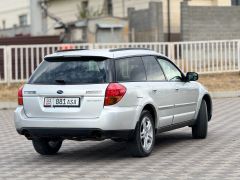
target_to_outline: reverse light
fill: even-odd
[[[105,98],[104,105],[105,106],[113,105],[119,102],[125,94],[126,92],[126,87],[120,84],[116,83],[110,83],[107,87],[105,94]]]
[[[23,105],[23,86],[21,86],[18,90],[18,105]]]

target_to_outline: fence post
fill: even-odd
[[[96,44],[94,43],[90,43],[92,44],[89,44],[91,48],[89,49],[96,49]]]
[[[4,49],[4,65],[5,79],[7,83],[8,87],[9,86],[12,80],[12,58],[11,51],[11,47],[7,46],[5,46]]]
[[[174,54],[175,54],[174,43],[170,43],[166,44],[168,45],[168,57],[173,61],[175,61]]]
[[[6,46],[4,46],[3,49],[3,56],[4,68],[3,66],[4,70],[4,82],[8,83],[7,82],[7,57]]]
[[[240,40],[238,40],[237,47],[237,59],[238,71],[240,71]]]

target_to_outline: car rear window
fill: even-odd
[[[110,63],[110,59],[103,58],[85,57],[80,57],[76,58],[64,58],[58,59],[44,60],[36,70],[31,77],[28,84],[83,84],[106,83],[110,82],[112,78],[111,71]]]

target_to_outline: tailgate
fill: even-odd
[[[60,119],[65,118],[95,118],[99,117],[103,109],[104,105],[104,101],[105,91],[107,87],[108,83],[104,84],[97,84],[75,85],[44,85],[26,84],[23,89],[23,103],[24,109],[26,116],[33,118],[56,118]],[[52,101],[47,104],[46,101]],[[58,103],[56,106],[56,102]]]

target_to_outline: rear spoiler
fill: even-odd
[[[91,60],[98,61],[102,61],[107,59],[111,59],[109,57],[95,56],[81,56],[77,55],[79,56],[73,55],[74,56],[68,55],[61,55],[57,56],[49,56],[48,58],[48,56],[43,59],[47,61],[52,61],[56,62],[61,61],[87,61]]]

